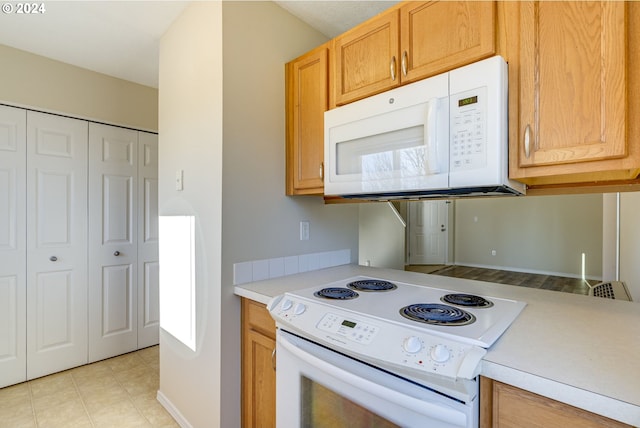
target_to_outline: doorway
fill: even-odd
[[[449,201],[438,200],[436,201],[426,201],[412,202],[408,204],[407,252],[407,265],[444,265],[448,263],[449,237]]]

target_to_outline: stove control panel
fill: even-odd
[[[379,328],[373,325],[364,323],[359,321],[352,321],[331,313],[327,313],[320,321],[317,325],[318,329],[335,334],[355,342],[367,345],[371,343],[378,332]]]
[[[402,324],[376,319],[362,314],[354,315],[339,308],[330,308],[305,301],[298,301],[293,298],[285,297],[280,300],[274,300],[267,306],[280,327],[300,335],[308,339],[338,351],[361,357],[370,363],[380,362],[386,366],[390,365],[407,368],[420,372],[440,375],[451,378],[473,379],[478,374],[481,360],[486,353],[483,348],[447,338],[420,328],[413,329]]]

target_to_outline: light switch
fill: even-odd
[[[176,171],[176,174],[175,187],[177,191],[182,191],[183,189],[183,170],[180,169]]]

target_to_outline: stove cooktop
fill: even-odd
[[[522,302],[494,297],[465,294],[449,290],[359,276],[315,287],[285,293],[285,298],[290,298],[296,301],[304,301],[304,305],[312,305],[357,316],[365,316],[378,322],[398,325],[410,330],[425,332],[485,348],[490,347],[506,330],[526,305]],[[454,321],[447,322],[448,318]]]
[[[271,300],[267,307],[279,328],[325,346],[426,385],[437,385],[452,394],[468,394],[469,385],[457,379],[473,381],[479,373],[480,362],[486,351],[510,325],[526,305],[522,302],[486,296],[475,296],[438,288],[418,286],[405,283],[358,276],[316,287],[288,292]]]

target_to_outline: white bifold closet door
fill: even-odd
[[[139,152],[138,169],[139,187],[138,230],[138,349],[159,344],[159,272],[158,249],[158,135],[139,131]]]
[[[0,105],[0,388],[12,384],[26,381],[26,110]]]
[[[87,147],[88,125],[86,121],[29,111],[27,115],[27,216],[27,378],[31,379],[87,363]]]
[[[98,124],[89,123],[89,167],[91,171],[89,182],[89,272],[89,361],[92,362],[137,349],[137,332],[138,328],[137,309],[138,294],[136,285],[137,273],[137,222],[138,188],[137,179],[138,131]]]

